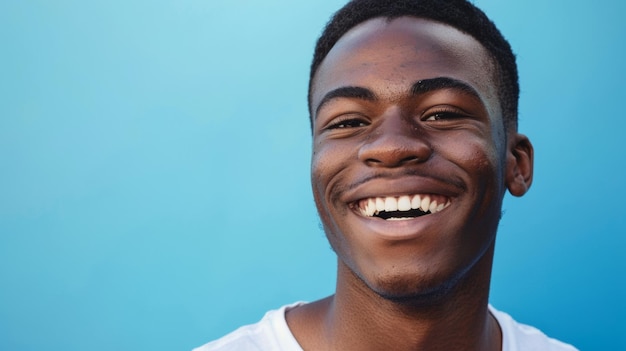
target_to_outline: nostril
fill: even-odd
[[[382,162],[383,161],[373,158],[367,158],[369,159],[365,159],[364,162],[371,165],[377,164],[381,164]]]
[[[415,156],[409,156],[400,160],[400,163],[405,164],[405,163],[418,162],[420,161],[419,157]]]
[[[387,160],[383,158],[377,159],[379,158],[368,158],[363,161],[370,165],[379,165],[392,166],[390,167],[404,165],[412,163],[418,163],[423,162],[422,158],[415,156],[408,156],[403,158],[396,158],[396,161],[391,160]]]

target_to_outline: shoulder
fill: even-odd
[[[490,305],[489,309],[498,322],[502,331],[502,335],[503,351],[527,351],[534,350],[557,351],[577,351],[577,349],[571,345],[567,344],[555,339],[549,337],[535,327],[516,322],[511,316],[506,313],[497,310]]]
[[[289,309],[302,304],[302,302],[298,302],[290,305],[286,305],[278,309],[267,312],[259,322],[241,327],[219,339],[213,341],[194,349],[193,351],[230,351],[279,350],[300,351],[302,350],[288,328],[285,318],[285,312]]]

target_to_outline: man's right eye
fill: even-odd
[[[329,125],[327,129],[336,129],[353,128],[362,127],[367,125],[368,124],[364,121],[360,119],[344,119],[346,120],[341,120],[333,123]]]

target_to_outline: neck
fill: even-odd
[[[399,350],[480,350],[499,351],[501,347],[501,336],[498,324],[488,311],[488,303],[490,276],[493,253],[493,245],[482,258],[448,290],[435,296],[401,299],[387,299],[374,292],[347,267],[340,262],[338,268],[338,280],[336,294],[326,299],[313,303],[299,315],[308,315],[308,323],[302,324],[296,322],[298,313],[294,314],[290,324],[297,338],[305,350],[378,350],[382,349]]]

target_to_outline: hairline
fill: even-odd
[[[504,70],[499,61],[495,53],[491,50],[477,37],[453,24],[428,17],[409,14],[401,14],[399,15],[383,15],[371,17],[357,23],[349,28],[339,37],[335,41],[332,46],[327,51],[315,67],[315,70],[310,72],[307,101],[311,128],[313,127],[314,119],[312,108],[312,93],[318,72],[329,54],[340,40],[351,31],[358,26],[366,22],[377,19],[383,19],[389,23],[399,18],[406,17],[426,20],[448,26],[455,29],[460,32],[471,37],[478,42],[485,51],[490,63],[489,67],[489,72],[496,89],[496,98],[498,102],[502,121],[504,126],[505,136],[510,131],[517,131],[517,116],[513,119],[506,116],[504,109],[504,99],[501,95],[507,84],[503,75]]]

